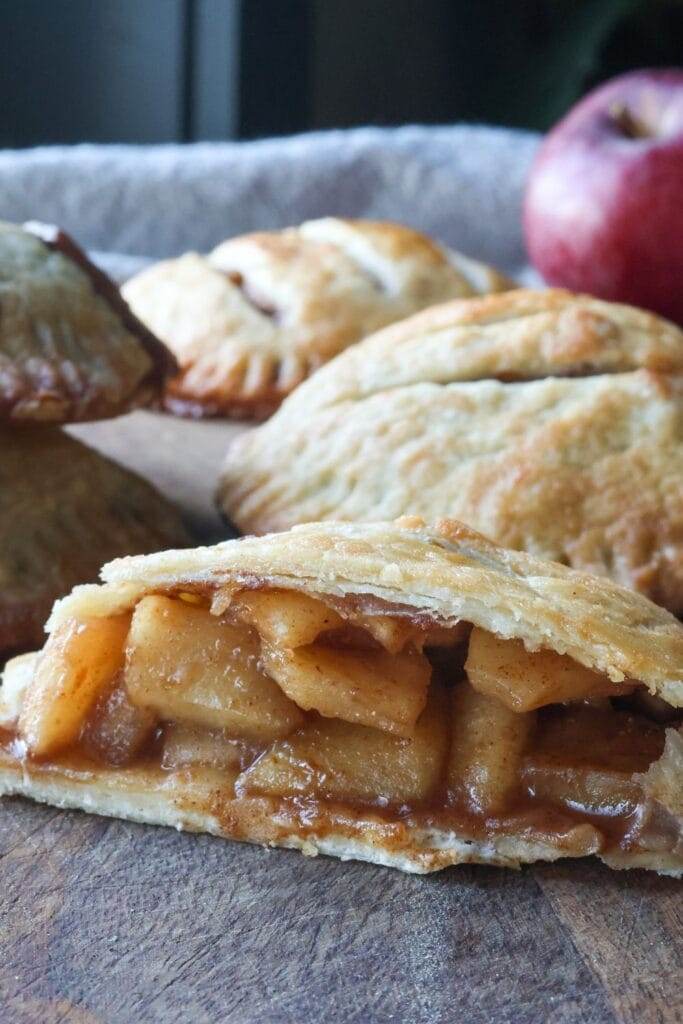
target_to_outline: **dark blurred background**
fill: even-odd
[[[631,67],[683,64],[683,0],[0,0],[0,146],[88,141],[159,142],[246,138],[360,124],[445,123],[463,120],[545,129],[593,84]]]

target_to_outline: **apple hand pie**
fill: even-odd
[[[54,227],[31,223],[22,227],[0,222],[0,420],[61,423],[112,417],[158,397],[166,377],[177,369],[170,353],[131,312],[113,283],[93,265],[68,236]]]
[[[46,426],[0,427],[0,655],[41,644],[44,622],[56,598],[64,596],[75,585],[96,579],[103,559],[190,544],[190,540],[175,509],[145,481],[72,438],[58,428]]]
[[[180,372],[168,385],[165,404],[172,412],[193,416],[231,416],[256,419],[265,417],[312,371],[367,334],[437,302],[513,287],[511,282],[496,271],[445,248],[420,233],[396,224],[324,218],[281,231],[255,233],[227,240],[206,257],[193,253],[146,268],[121,289],[136,314],[169,345],[180,363]]]
[[[236,439],[228,453],[218,497],[223,510],[241,531],[261,534],[311,520],[383,521],[404,514],[456,516],[504,545],[616,580],[679,614],[683,613],[683,330],[646,312],[561,291],[519,290],[433,308],[356,345],[304,384],[269,423]]]
[[[430,525],[414,518],[379,524],[310,524],[282,534],[116,561],[103,568],[104,585],[80,587],[54,608],[44,649],[8,664],[0,697],[0,790],[56,805],[275,846],[290,847],[425,872],[468,861],[505,865],[595,854],[614,867],[643,867],[678,876],[683,869],[683,742],[680,725],[683,696],[683,628],[668,612],[613,583],[501,548],[452,519]]]

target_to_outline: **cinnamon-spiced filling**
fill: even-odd
[[[338,598],[332,601],[289,591],[260,587],[217,592],[157,594],[141,598],[131,613],[62,623],[51,636],[30,674],[20,672],[2,695],[1,735],[7,750],[21,753],[28,765],[61,764],[72,770],[147,766],[184,780],[188,770],[212,774],[211,813],[228,812],[232,801],[267,798],[283,808],[304,834],[359,814],[477,837],[495,834],[541,835],[549,843],[575,833],[578,853],[607,849],[675,845],[666,815],[653,827],[641,778],[663,753],[666,728],[679,714],[634,681],[618,683],[550,650],[528,651],[520,640],[506,640],[464,622],[438,623],[402,607]],[[581,849],[581,824],[591,825],[592,847]],[[649,830],[634,827],[648,816]]]

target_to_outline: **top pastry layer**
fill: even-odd
[[[159,395],[165,377],[176,367],[170,353],[132,314],[113,283],[87,259],[84,253],[60,230],[32,223],[23,228],[0,222],[0,419],[60,423],[109,417],[147,403]]]
[[[610,581],[581,574],[558,564],[543,562],[527,554],[505,550],[460,523],[445,519],[430,525],[418,518],[407,518],[394,523],[358,524],[319,523],[300,526],[286,533],[225,542],[217,546],[116,560],[102,570],[105,586],[82,586],[56,605],[48,629],[71,617],[112,615],[132,607],[142,594],[178,590],[213,591],[224,588],[227,598],[233,589],[266,585],[330,597],[351,597],[367,610],[390,607],[393,613],[451,624],[463,619],[505,638],[521,638],[530,649],[547,648],[569,655],[585,666],[606,673],[612,680],[638,679],[674,706],[683,705],[683,628],[669,613]]]
[[[281,231],[244,235],[221,244],[207,257],[192,253],[148,268],[125,285],[122,292],[137,314],[171,347],[182,369],[168,388],[167,403],[172,410],[193,415],[237,415],[258,418],[270,413],[310,372],[368,334],[437,302],[509,288],[512,284],[495,270],[449,251],[418,232],[396,224],[326,218]]]

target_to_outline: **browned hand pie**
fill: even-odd
[[[418,232],[396,224],[324,218],[281,231],[250,234],[224,242],[206,257],[193,253],[154,266],[131,279],[121,290],[136,314],[169,345],[180,365],[180,372],[168,385],[166,403],[169,410],[186,415],[261,418],[271,413],[284,397],[315,369],[369,333],[437,302],[512,287],[511,282],[494,270],[447,249]]]
[[[110,417],[151,401],[159,395],[166,377],[176,369],[171,353],[133,316],[113,283],[93,265],[68,236],[56,229],[33,223],[20,227],[0,222],[0,420],[61,423]]]
[[[262,533],[313,520],[376,521],[414,512],[427,517],[454,515],[505,545],[615,579],[679,614],[683,613],[683,332],[672,324],[640,310],[561,291],[519,290],[432,308],[353,347],[307,381],[266,425],[237,439],[229,450],[220,487],[221,507],[242,532]]]
[[[63,433],[58,427],[0,428],[0,654],[41,644],[43,635],[43,625],[55,599],[69,592],[74,585],[96,579],[103,559],[185,545],[190,541],[177,513],[149,484]]]
[[[272,845],[355,858],[420,872],[471,861],[505,865],[595,854],[614,867],[645,867],[677,876],[683,869],[683,741],[679,727],[683,695],[683,627],[666,611],[615,584],[499,547],[456,522],[410,519],[391,524],[312,524],[283,534],[114,562],[103,570],[104,585],[79,588],[56,607],[44,651],[13,660],[6,669],[0,704],[0,791],[68,807]]]

